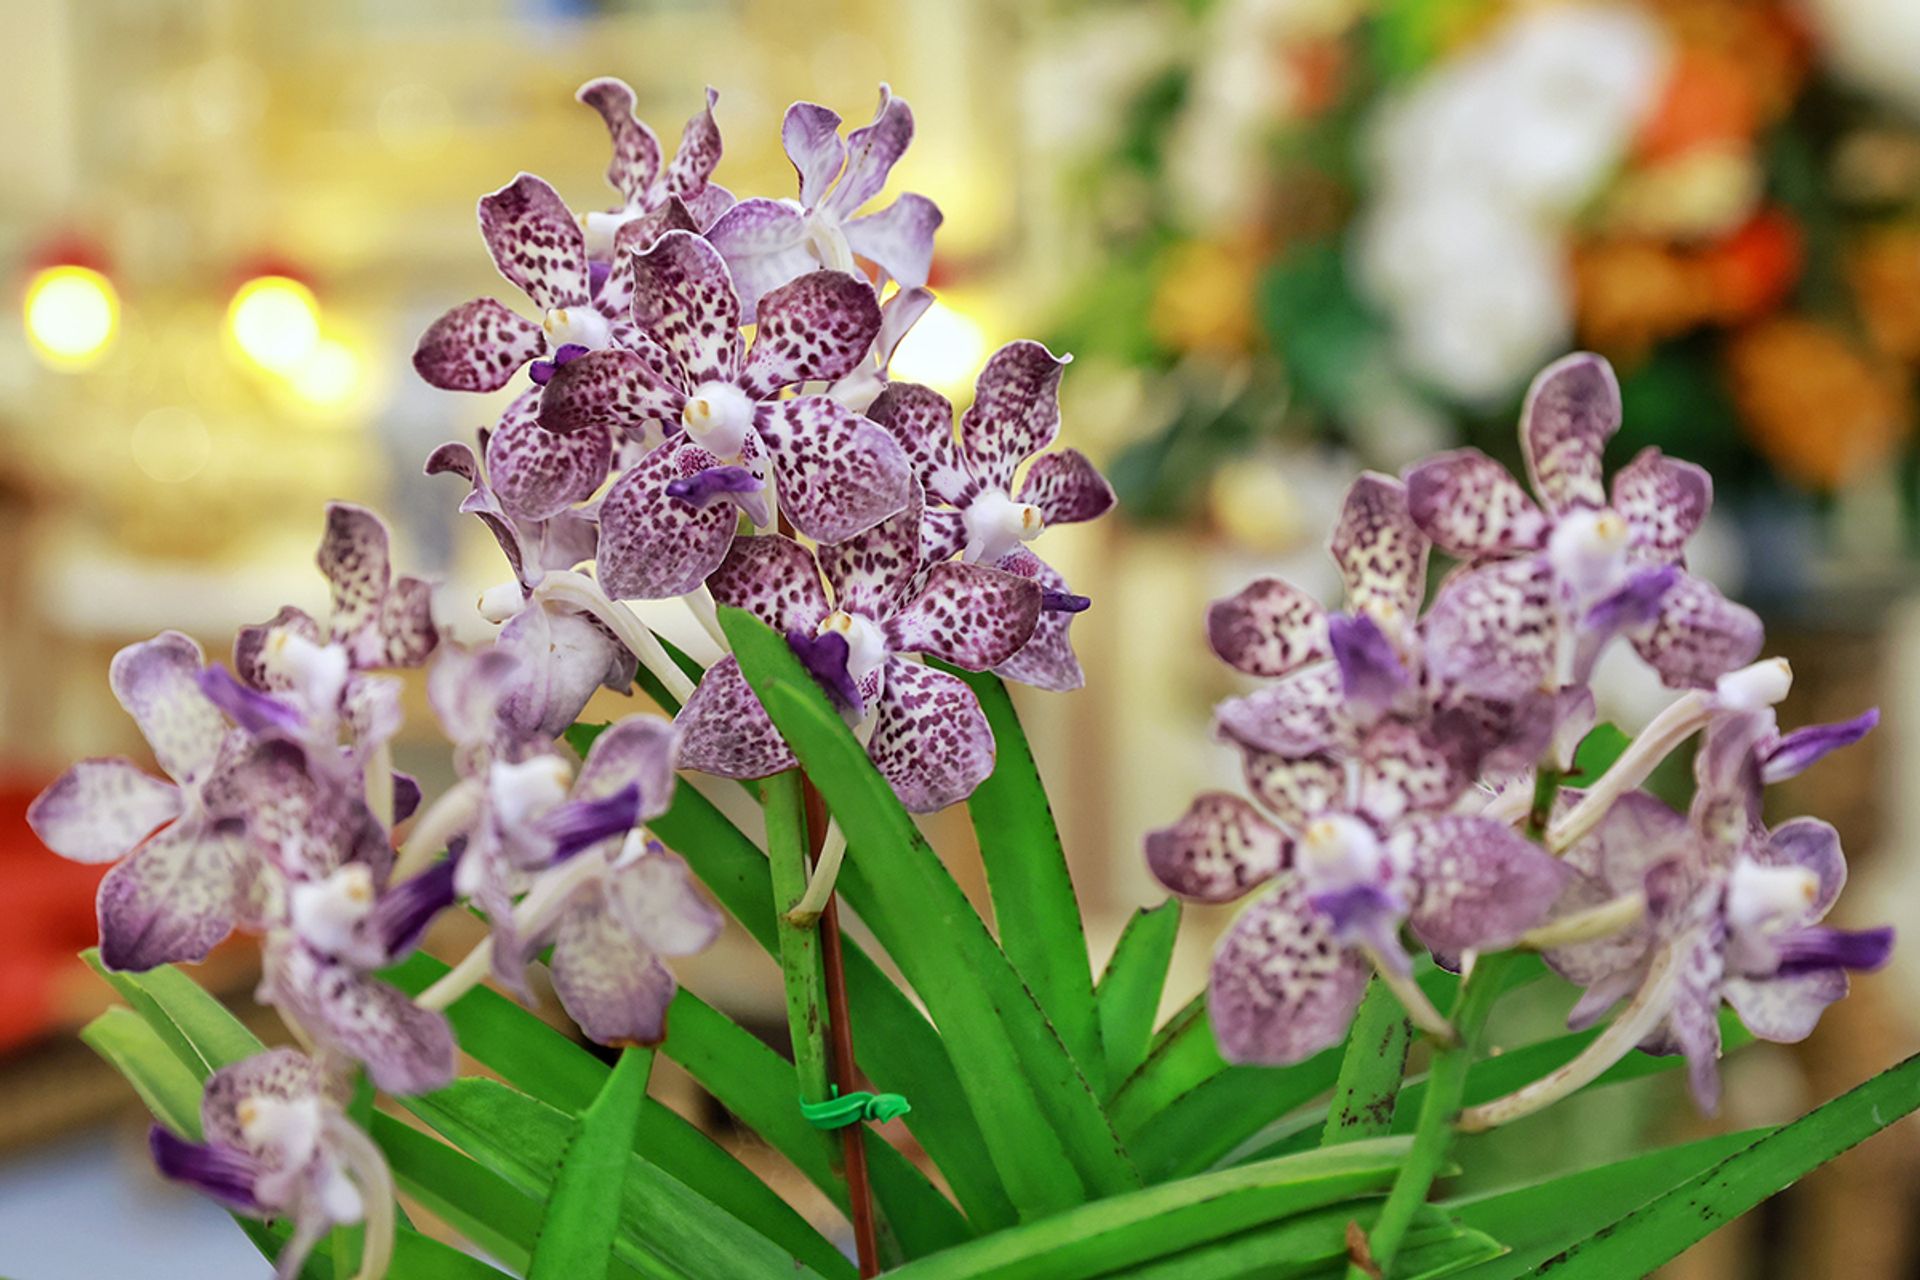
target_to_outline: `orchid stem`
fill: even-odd
[[[798,771],[790,771],[762,780],[760,788],[767,826],[767,847],[774,898],[779,918],[778,939],[792,1049],[802,1101],[819,1102],[829,1099],[829,1073],[827,1057],[823,982],[818,931],[791,919],[788,906],[801,900],[807,886],[807,834],[801,779]]]
[[[364,794],[368,808],[383,829],[390,833],[394,824],[395,796],[392,746],[390,741],[382,740],[368,754],[363,767]]]
[[[684,703],[693,693],[695,684],[666,652],[657,636],[626,606],[608,597],[597,582],[583,574],[568,570],[555,570],[547,573],[535,590],[535,597],[567,604],[589,614],[605,624],[674,698]]]
[[[395,859],[392,879],[397,882],[423,871],[431,860],[444,850],[453,837],[465,831],[478,812],[480,796],[479,786],[472,779],[462,779],[446,791],[415,820]]]
[[[847,851],[847,840],[837,821],[829,819],[820,851],[803,895],[787,914],[787,920],[798,926],[810,926],[819,919],[834,892],[838,873]]]
[[[431,1010],[444,1010],[465,994],[482,983],[491,970],[493,941],[490,935],[481,940],[467,955],[445,974],[415,998],[415,1005]]]
[[[1630,927],[1644,917],[1647,903],[1643,892],[1634,891],[1540,926],[1522,935],[1515,945],[1525,950],[1539,951],[1608,937]]]
[[[1481,1132],[1529,1115],[1586,1086],[1634,1048],[1670,1011],[1680,972],[1674,947],[1663,948],[1655,954],[1644,982],[1630,1004],[1580,1054],[1555,1071],[1514,1092],[1461,1113],[1457,1126],[1464,1132]]]
[[[709,588],[703,582],[692,591],[685,594],[682,598],[688,609],[705,632],[714,642],[723,654],[731,652],[731,646],[718,620],[717,606]]]

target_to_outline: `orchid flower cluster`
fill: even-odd
[[[694,679],[623,601],[682,598],[720,642],[715,603],[746,608],[780,631],[848,720],[907,809],[928,813],[964,799],[993,769],[994,737],[970,688],[926,658],[1059,691],[1083,682],[1067,630],[1087,602],[1028,547],[1046,525],[1093,519],[1112,506],[1112,491],[1078,452],[1054,448],[1062,360],[1035,342],[1014,342],[991,357],[963,416],[929,388],[889,380],[891,352],[926,307],[937,207],[911,193],[863,216],[913,136],[910,108],[884,88],[873,121],[842,136],[840,117],[810,102],[789,109],[781,137],[798,175],[798,197],[738,199],[711,179],[722,152],[711,90],[668,162],[624,83],[603,78],[578,94],[607,124],[618,207],[574,214],[551,185],[527,173],[479,201],[480,230],[497,268],[529,301],[530,315],[484,298],[450,310],[420,340],[414,366],[435,387],[479,393],[526,382],[493,427],[435,450],[425,470],[465,482],[462,503],[498,540],[511,576],[480,602],[498,632],[479,648],[453,642],[436,623],[426,582],[393,573],[387,528],[365,508],[333,504],[317,558],[333,602],[324,620],[291,607],[240,633],[225,666],[173,631],[121,651],[110,677],[165,777],[118,759],[80,762],[37,799],[29,818],[46,845],[72,860],[112,864],[98,893],[102,961],[116,971],[198,961],[236,929],[262,940],[260,992],[300,1043],[220,1069],[206,1086],[199,1142],[157,1125],[151,1143],[160,1168],[241,1213],[294,1222],[278,1273],[290,1277],[333,1225],[366,1223],[365,1276],[383,1272],[394,1235],[391,1181],[379,1151],[343,1109],[357,1072],[394,1095],[434,1091],[454,1079],[457,1047],[444,1008],[486,977],[527,998],[529,968],[545,953],[558,999],[586,1036],[606,1046],[659,1043],[676,983],[668,962],[708,947],[722,923],[682,861],[647,828],[672,802],[678,769],[746,780],[795,768],[794,758],[729,656]],[[431,706],[452,748],[453,784],[430,803],[391,762],[403,715],[399,669],[424,667]],[[413,950],[437,914],[461,902],[488,921],[487,941],[414,999],[378,975]],[[679,711],[622,718],[578,757],[562,737],[598,689],[629,691],[644,671]]]
[[[1402,479],[1367,473],[1351,487],[1329,546],[1346,588],[1345,610],[1333,613],[1287,582],[1261,579],[1208,611],[1212,649],[1236,670],[1270,682],[1216,708],[1215,732],[1240,753],[1246,793],[1208,792],[1144,844],[1149,869],[1178,896],[1212,903],[1258,894],[1217,945],[1208,1003],[1221,1050],[1232,1061],[1288,1065],[1342,1041],[1371,977],[1389,986],[1413,1022],[1446,1043],[1456,1031],[1416,984],[1408,935],[1444,969],[1463,970],[1482,954],[1528,947],[1583,990],[1569,1022],[1587,1028],[1620,1011],[1579,1056],[1545,1079],[1463,1114],[1462,1127],[1483,1128],[1532,1112],[1592,1080],[1632,1049],[1684,1054],[1695,1099],[1715,1107],[1722,1000],[1762,1039],[1799,1041],[1847,989],[1849,972],[1877,968],[1891,950],[1891,929],[1848,932],[1821,924],[1846,876],[1834,828],[1806,817],[1769,829],[1760,818],[1762,790],[1869,732],[1878,715],[1781,733],[1773,711],[1791,682],[1784,660],[1762,660],[1759,619],[1685,570],[1684,547],[1710,508],[1711,482],[1701,469],[1648,448],[1604,483],[1602,453],[1621,422],[1618,383],[1604,359],[1582,353],[1552,364],[1534,380],[1519,423],[1531,494],[1497,461],[1472,449],[1415,464]],[[1596,715],[1589,681],[1603,649],[1626,642],[1679,695],[1602,775],[1559,786]],[[1692,807],[1681,815],[1641,788],[1661,760],[1699,734]],[[1422,613],[1433,550],[1455,561]]]

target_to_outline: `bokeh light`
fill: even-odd
[[[893,379],[922,383],[950,395],[967,390],[987,353],[989,339],[980,323],[944,298],[935,302],[921,317],[896,350],[889,371]]]
[[[350,405],[362,389],[365,373],[362,360],[352,348],[337,339],[324,338],[315,345],[306,359],[290,372],[292,390],[311,407],[324,410],[340,410]]]
[[[69,264],[51,267],[37,273],[27,287],[23,307],[26,330],[35,352],[50,365],[60,368],[78,368],[95,362],[111,345],[119,327],[120,306],[117,291],[106,275],[89,268]]]
[[[235,292],[228,310],[229,331],[240,351],[251,361],[270,372],[290,374],[310,358],[320,340],[320,316],[318,300],[305,284],[284,276],[270,275],[249,279]]]
[[[135,464],[148,479],[165,484],[181,483],[194,477],[204,468],[211,455],[211,435],[204,421],[192,411],[183,407],[169,406],[154,409],[141,418],[133,429],[129,447]]]

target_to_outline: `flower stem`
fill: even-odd
[[[694,691],[694,683],[669,656],[654,633],[626,606],[608,597],[596,581],[579,572],[556,570],[547,573],[535,590],[536,598],[562,603],[589,614],[607,626],[674,698],[684,703]]]
[[[838,872],[847,850],[847,841],[837,822],[829,819],[819,852],[804,894],[787,914],[788,921],[801,926],[811,925],[823,915],[833,896]]]
[[[791,1041],[802,1101],[824,1102],[829,1096],[823,978],[818,934],[809,926],[796,925],[788,918],[788,909],[804,895],[808,876],[808,847],[801,774],[792,770],[761,781],[760,789],[767,827],[767,848],[778,923],[778,939]]]
[[[396,882],[406,879],[425,869],[429,862],[446,848],[450,839],[466,830],[479,810],[480,788],[472,779],[462,779],[446,791],[416,818],[396,857],[391,877]]]

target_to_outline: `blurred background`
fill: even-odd
[[[480,290],[518,301],[490,271],[472,202],[525,168],[548,178],[577,209],[606,206],[604,131],[572,91],[594,75],[624,76],[668,145],[711,83],[727,151],[717,178],[738,194],[789,194],[779,113],[802,96],[863,122],[882,79],[913,104],[920,132],[890,188],[923,192],[945,210],[932,283],[941,300],[903,347],[894,371],[964,399],[984,355],[1011,337],[1036,336],[1077,357],[1064,383],[1064,436],[1109,468],[1123,507],[1101,526],[1050,532],[1046,552],[1095,606],[1075,628],[1090,688],[1022,702],[1059,807],[1099,964],[1132,908],[1159,899],[1139,864],[1138,835],[1237,770],[1205,732],[1210,705],[1235,687],[1201,638],[1203,605],[1263,572],[1331,586],[1320,540],[1351,474],[1468,441],[1513,460],[1515,409],[1532,371],[1575,345],[1613,357],[1627,397],[1620,460],[1649,442],[1714,469],[1720,498],[1695,565],[1761,611],[1798,676],[1786,719],[1840,719],[1876,702],[1890,714],[1875,738],[1780,790],[1780,814],[1815,811],[1839,825],[1854,865],[1853,924],[1892,922],[1920,938],[1920,697],[1920,454],[1913,439],[1920,346],[1920,7],[1911,0],[1043,0],[732,0],[363,0],[298,8],[219,0],[48,0],[9,4],[0,85],[0,253],[12,299],[0,350],[0,985],[0,1268],[21,1280],[266,1274],[219,1212],[161,1184],[146,1165],[132,1095],[71,1037],[107,993],[72,957],[93,940],[92,870],[47,855],[21,820],[26,801],[73,757],[139,750],[103,679],[114,649],[172,626],[223,654],[235,627],[322,595],[311,561],[326,498],[363,500],[394,521],[403,569],[445,581],[442,614],[459,630],[503,567],[451,482],[419,474],[426,452],[491,420],[502,402],[430,391],[410,371],[412,342],[433,316]],[[1830,1013],[1810,1045],[1744,1049],[1730,1061],[1727,1114],[1699,1121],[1668,1078],[1618,1087],[1479,1143],[1464,1160],[1485,1187],[1701,1131],[1783,1120],[1920,1047],[1912,949]],[[1800,1185],[1670,1270],[1682,1277],[1920,1276],[1920,1133],[1904,1124]],[[729,943],[688,969],[688,984],[777,1040],[783,1033],[774,971],[747,944]],[[1632,730],[1662,696],[1624,667],[1602,674],[1604,713]],[[399,763],[433,787],[451,776],[419,699]],[[1198,989],[1217,916],[1191,915],[1169,1008]],[[219,951],[200,976],[245,1006],[252,979],[246,945]],[[963,815],[932,830],[964,884],[979,890]],[[727,1117],[685,1084],[675,1103],[727,1136]],[[1564,1011],[1564,994],[1518,1014],[1544,1030]]]

